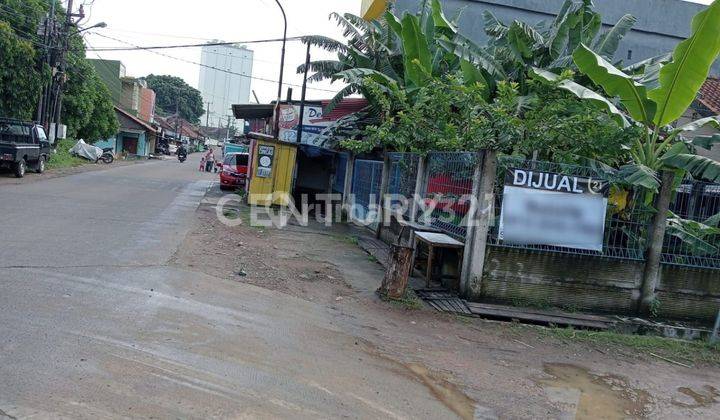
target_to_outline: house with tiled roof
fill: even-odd
[[[141,119],[132,113],[118,106],[114,106],[115,114],[120,126],[118,133],[112,138],[96,142],[95,146],[103,148],[112,148],[114,154],[118,155],[147,157],[155,151],[156,144],[159,131],[157,127],[150,123]]]

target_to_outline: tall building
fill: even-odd
[[[228,117],[233,115],[232,104],[245,104],[249,103],[251,81],[253,62],[253,51],[243,46],[232,46],[206,46],[202,48],[201,62],[203,66],[200,71],[199,88],[205,103],[206,113],[202,118],[202,123],[212,127],[227,126],[228,122]]]
[[[604,29],[611,27],[626,13],[635,16],[638,20],[632,31],[622,41],[616,53],[615,60],[622,60],[626,65],[672,51],[677,44],[689,36],[693,16],[708,6],[682,0],[602,0],[594,2],[597,10],[602,16]],[[462,10],[459,24],[461,33],[482,44],[487,38],[483,29],[483,11],[490,11],[500,20],[509,24],[515,19],[531,23],[553,19],[565,0],[442,0],[446,15],[452,17]],[[397,0],[394,4],[397,14],[401,15],[405,12],[417,12],[422,2],[415,0]],[[377,15],[376,11],[386,5],[386,0],[364,0],[363,8],[366,18],[371,19]],[[716,62],[711,71],[711,75],[720,76],[720,63]]]

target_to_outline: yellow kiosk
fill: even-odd
[[[296,144],[279,141],[268,136],[251,134],[252,139],[251,146],[251,164],[249,172],[248,204],[253,205],[273,205],[288,206],[288,200],[292,193],[293,178],[296,160],[297,148]]]

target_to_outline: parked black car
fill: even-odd
[[[14,172],[16,177],[22,178],[29,168],[40,174],[45,171],[46,164],[51,154],[50,144],[43,128],[35,123],[5,118],[0,118],[0,167],[9,168]]]

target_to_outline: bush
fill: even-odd
[[[77,140],[69,139],[59,140],[56,149],[56,153],[53,154],[48,162],[47,169],[54,169],[72,167],[80,166],[89,163],[89,161],[75,156],[71,155],[69,151],[75,144]]]

